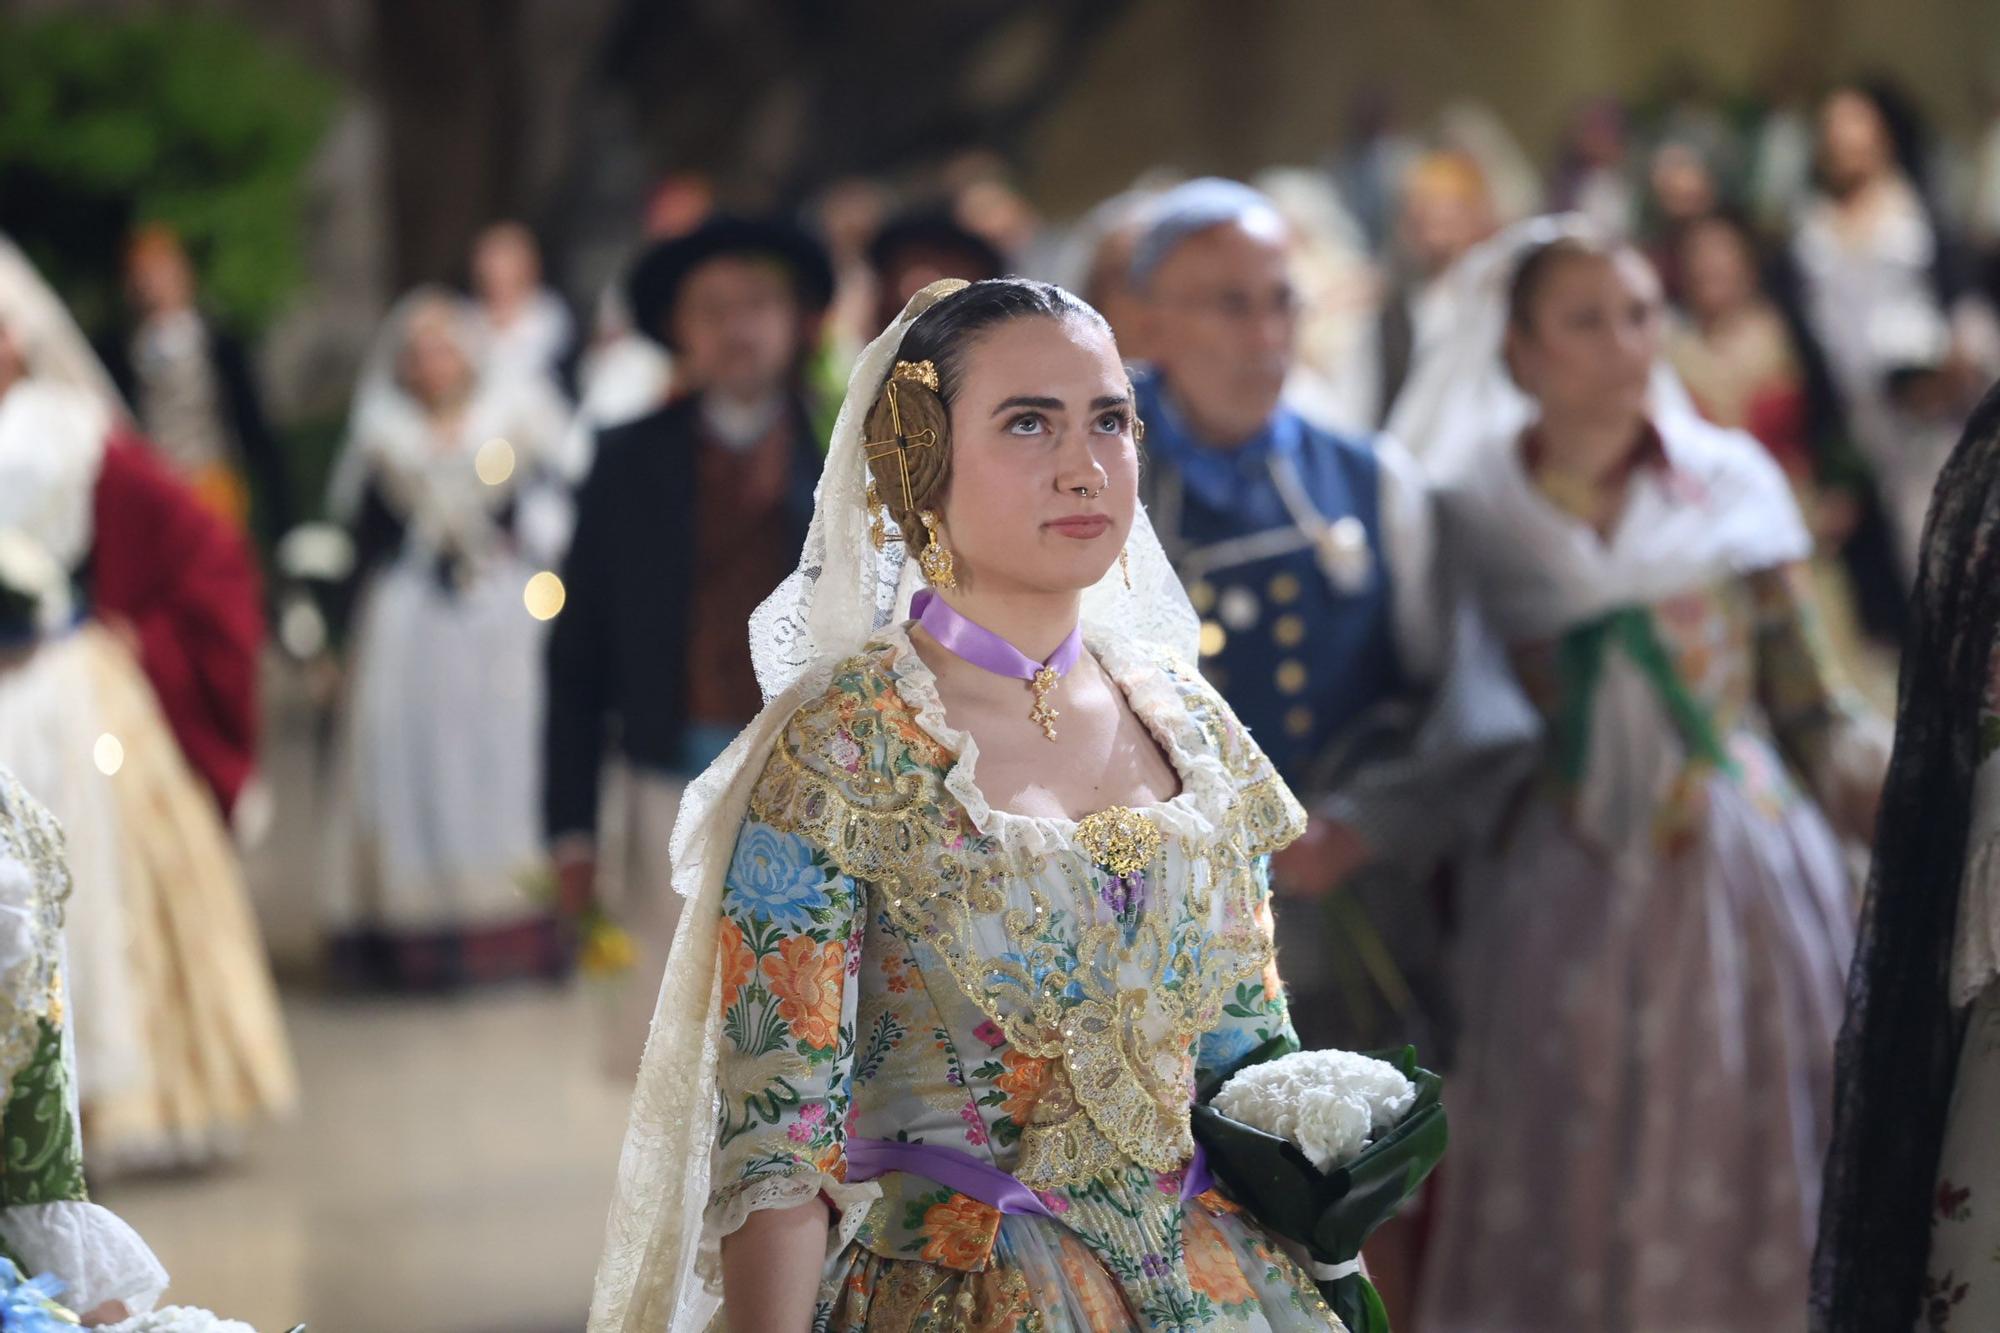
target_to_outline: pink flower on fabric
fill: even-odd
[[[1155,1180],[1155,1186],[1160,1193],[1168,1195],[1178,1195],[1182,1185],[1182,1179],[1178,1172],[1172,1173],[1157,1173]]]
[[[980,1023],[973,1031],[973,1035],[990,1047],[996,1048],[1006,1043],[1006,1038],[997,1025],[991,1019]]]
[[[1053,1192],[1037,1191],[1036,1196],[1050,1212],[1058,1215],[1066,1213],[1070,1206],[1069,1201],[1061,1195]]]
[[[966,1138],[968,1143],[977,1146],[984,1146],[988,1141],[988,1137],[978,1113],[976,1105],[967,1102],[961,1109],[960,1115],[967,1125]]]
[[[815,1138],[826,1117],[826,1104],[819,1102],[813,1102],[802,1106],[797,1117],[787,1129],[787,1136],[793,1143],[806,1144]]]

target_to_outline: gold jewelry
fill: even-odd
[[[1159,853],[1164,841],[1161,831],[1143,815],[1126,807],[1114,806],[1093,814],[1078,822],[1074,836],[1075,844],[1097,864],[1122,877],[1131,876],[1145,869]]]
[[[1122,546],[1118,560],[1125,589],[1129,592],[1133,589],[1133,585],[1129,563],[1129,549]]]
[[[925,527],[928,539],[918,558],[919,565],[928,581],[934,586],[947,589],[956,589],[957,583],[952,553],[944,546],[937,530],[939,521],[935,513],[929,510],[921,510],[918,517]]]
[[[1083,498],[1093,500],[1099,497],[1106,488],[1101,486],[1094,490],[1083,486],[1071,487],[1072,492]]]
[[[941,393],[940,379],[934,363],[928,360],[917,362],[897,361],[889,378],[922,384],[934,393]]]
[[[936,380],[935,370],[930,368],[928,381],[921,374],[929,363],[900,363],[885,385],[891,414],[891,438],[863,442],[866,461],[872,463],[893,454],[899,464],[905,511],[916,507],[911,485],[908,451],[917,448],[931,448],[938,443],[937,433],[932,427],[910,434],[903,425],[898,379],[929,385]],[[911,373],[903,374],[905,367],[909,367]]]
[[[885,508],[881,501],[874,481],[870,480],[866,489],[866,502],[869,519],[869,536],[873,548],[878,551],[883,550],[887,542],[892,539],[887,530],[885,518]]]
[[[1029,715],[1030,720],[1036,723],[1042,728],[1047,739],[1053,741],[1058,738],[1054,723],[1060,714],[1048,701],[1048,696],[1059,682],[1060,678],[1053,668],[1044,666],[1036,672],[1030,683],[1034,698],[1034,704]]]

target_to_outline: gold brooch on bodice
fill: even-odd
[[[1126,807],[1114,806],[1088,816],[1078,823],[1075,839],[1077,846],[1096,863],[1122,878],[1136,874],[1151,863],[1162,847],[1163,838],[1158,828],[1143,815]]]

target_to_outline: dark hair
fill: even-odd
[[[898,363],[930,363],[937,375],[936,391],[892,372],[864,420],[864,440],[877,441],[917,438],[930,431],[932,444],[876,453],[868,462],[877,493],[915,553],[921,551],[927,536],[917,516],[922,509],[934,508],[950,477],[949,405],[959,396],[965,360],[976,341],[1000,325],[1026,317],[1080,321],[1109,332],[1109,325],[1095,308],[1062,287],[1018,277],[976,282],[936,301],[909,325],[898,350]]]
[[[1540,244],[1526,252],[1516,264],[1508,289],[1507,310],[1509,326],[1524,332],[1532,331],[1535,304],[1553,272],[1567,262],[1580,259],[1610,260],[1629,248],[1622,242],[1605,241],[1583,236],[1565,235]]]
[[[940,392],[947,405],[956,400],[964,358],[971,345],[996,325],[1023,318],[1077,319],[1109,331],[1103,316],[1082,298],[1055,284],[1020,278],[1005,278],[976,282],[935,303],[909,326],[899,350],[900,361],[930,361],[936,366],[940,379]]]
[[[1846,1018],[1837,1044],[1833,1131],[1827,1161],[1812,1293],[1813,1327],[1831,1333],[1868,1333],[1901,1325],[1920,1304],[1929,1258],[1933,1193],[1965,1023],[1948,989],[1982,740],[1978,721],[2000,629],[2000,390],[1993,390],[1975,410],[1934,491],[1924,533],[1910,632],[1904,645],[1895,747],[1880,804],[1871,879],[1848,981]]]

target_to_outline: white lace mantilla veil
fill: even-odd
[[[108,372],[60,298],[13,241],[0,232],[0,320],[20,348],[31,377],[38,382],[63,386],[85,397],[106,415],[99,435],[115,420],[132,417]]]
[[[1446,483],[1461,476],[1483,446],[1514,439],[1534,417],[1534,405],[1512,380],[1504,359],[1510,287],[1518,264],[1528,252],[1562,237],[1604,241],[1602,232],[1577,213],[1534,217],[1508,227],[1462,256],[1444,277],[1454,318],[1452,333],[1434,350],[1423,355],[1389,417],[1386,432],[1413,452],[1433,478]],[[1661,360],[1653,371],[1651,415],[1664,434],[1674,422],[1699,416],[1679,377]]]
[[[691,901],[681,915],[635,1090],[588,1326],[590,1333],[688,1333],[708,1327],[720,1304],[717,1241],[703,1234],[714,1133],[720,1006],[715,960],[723,880],[753,787],[783,727],[798,707],[824,691],[837,664],[856,653],[882,628],[905,618],[920,580],[900,541],[890,541],[879,553],[869,539],[862,427],[914,319],[968,284],[946,279],[917,293],[894,322],[862,352],[834,428],[799,566],[755,612],[749,625],[752,655],[766,706],[719,758],[687,788],[671,839],[675,889]],[[1132,586],[1128,592],[1117,566],[1083,595],[1082,615],[1086,636],[1131,638],[1154,643],[1193,663],[1198,653],[1199,621],[1142,508],[1126,541]],[[829,1246],[845,1245],[880,1189],[872,1183],[827,1188],[843,1212]]]

